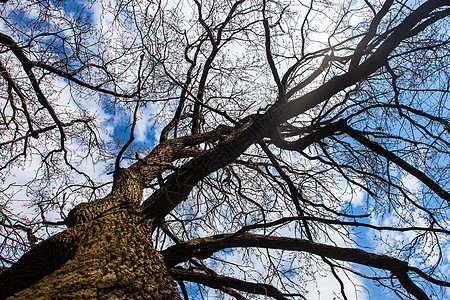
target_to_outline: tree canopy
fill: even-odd
[[[74,259],[84,246],[61,246],[60,262],[38,269],[30,259],[63,236],[74,236],[75,229],[120,211],[126,211],[127,221],[141,230],[160,255],[169,273],[160,276],[175,281],[183,298],[288,299],[375,299],[380,292],[403,299],[441,299],[449,292],[450,248],[448,241],[450,188],[450,0],[415,1],[239,0],[19,1],[11,0],[0,3],[0,168],[1,172],[0,201],[0,261],[4,267],[0,280],[11,293],[22,291]],[[29,279],[20,279],[25,264],[39,270]]]

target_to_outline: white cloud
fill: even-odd
[[[335,277],[329,272],[318,276],[315,283],[308,284],[307,289],[310,292],[306,298],[309,300],[314,300],[343,299],[340,292],[341,288],[339,283]],[[339,274],[340,278],[343,282],[346,295],[348,299],[355,299],[362,300],[369,299],[367,292],[364,288],[364,283],[360,278],[355,275],[341,270],[335,271]]]

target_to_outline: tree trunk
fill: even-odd
[[[71,227],[65,231],[36,246],[9,269],[0,275],[0,298],[15,299],[51,299],[55,298],[74,299],[180,299],[176,286],[169,274],[160,256],[154,248],[151,241],[151,234],[144,231],[144,226],[138,225],[138,217],[126,209],[110,209],[104,215]],[[108,202],[108,198],[96,201],[95,205]],[[91,207],[95,203],[83,204],[84,208]]]

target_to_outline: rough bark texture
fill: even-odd
[[[15,299],[51,299],[56,298],[75,299],[180,299],[178,291],[161,258],[152,245],[149,232],[144,231],[143,227],[138,225],[138,217],[128,210],[116,207],[95,217],[92,212],[101,210],[88,207],[98,205],[104,207],[104,203],[113,200],[103,199],[93,203],[85,204],[76,209],[78,215],[82,211],[90,212],[90,217],[78,218],[79,224],[72,223],[70,228],[38,246],[26,255],[10,269],[2,274],[0,288],[0,298]],[[29,279],[15,277],[16,273],[22,274],[26,273],[31,274]],[[51,254],[47,249],[55,249]],[[80,221],[90,219],[88,222]],[[105,207],[111,208],[111,204]],[[29,262],[41,262],[38,264]]]

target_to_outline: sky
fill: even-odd
[[[108,141],[117,140],[125,141],[129,138],[131,120],[124,104],[112,106],[109,98],[102,102],[84,95],[78,99],[70,92],[70,88],[65,81],[59,80],[54,83],[55,94],[61,100],[56,100],[59,106],[69,111],[76,111],[80,106],[94,117],[107,131],[100,130],[103,139]],[[82,15],[90,16],[89,20],[96,24],[98,31],[110,35],[113,40],[121,36],[112,27],[114,23],[113,15],[106,13],[101,5],[85,6],[82,1],[67,1],[60,14],[70,16],[82,11]],[[142,145],[147,147],[147,151],[151,150],[157,142],[161,128],[148,121],[161,109],[157,104],[150,104],[139,111],[139,118],[136,125],[134,145]],[[347,289],[349,299],[377,299],[382,295],[383,299],[396,299],[392,293],[377,288],[364,279],[351,274],[342,277],[346,286],[351,287]],[[309,292],[308,299],[333,299],[339,289],[338,282],[329,274],[319,278],[315,284],[307,280],[301,283]],[[88,159],[81,159],[78,166],[85,172],[100,181],[111,181],[111,175],[106,171],[110,166],[108,162],[102,161],[94,166],[91,162],[100,158],[95,157]],[[37,161],[29,159],[20,167],[12,171],[12,175],[6,180],[17,185],[24,185],[31,180],[39,166]],[[363,206],[366,193],[356,189],[354,193],[344,192],[342,196],[348,198],[349,204],[353,206],[355,212],[364,211]],[[421,190],[420,185],[415,179],[398,173],[402,182],[420,197]],[[378,233],[372,230],[357,228],[365,237],[360,242],[372,247]],[[390,233],[386,239],[395,242],[403,241],[410,242],[412,237],[406,233]],[[221,253],[216,256],[238,264],[242,264],[242,257],[240,253],[229,255],[225,253]],[[17,14],[15,21],[20,22],[26,22],[40,15],[35,11],[29,11],[28,14]],[[253,260],[255,270],[263,270],[268,262],[262,257],[254,256]],[[30,209],[29,215],[33,214],[35,209],[19,201],[14,208],[25,212]],[[395,220],[380,218],[372,221],[374,225],[388,225],[395,224]],[[17,190],[15,198],[25,200],[28,196],[28,189]],[[448,256],[444,257],[446,268],[450,271],[449,264],[450,247],[446,246],[444,253]],[[78,142],[74,141],[72,143],[68,142],[68,146],[75,151],[82,148]],[[0,19],[0,31],[8,32],[8,27]],[[390,245],[386,244],[375,249],[381,253]],[[121,76],[133,78],[132,69]],[[58,214],[49,214],[49,219],[57,220]],[[283,229],[288,234],[296,229],[287,227]],[[344,241],[334,235],[335,240],[345,245]],[[359,22],[362,17],[353,19],[353,22]],[[122,165],[126,166],[131,161],[124,161]],[[206,235],[210,232],[200,232],[199,235]],[[320,26],[327,27],[326,22],[322,22]],[[300,260],[295,263],[302,268]],[[363,1],[356,1],[355,6]],[[422,262],[416,260],[418,266]],[[234,270],[227,270],[231,274]],[[414,216],[414,211],[409,212]],[[352,289],[353,284],[357,287]],[[127,88],[126,84],[123,88]]]

